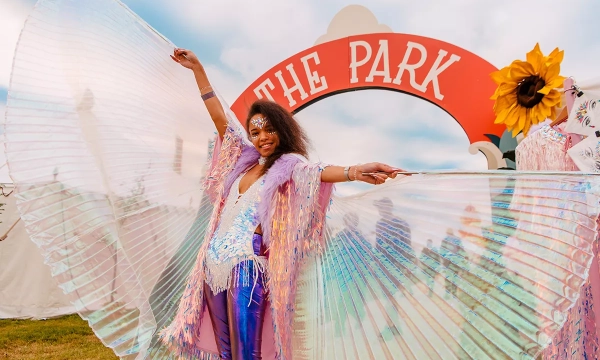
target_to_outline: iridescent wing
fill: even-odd
[[[118,1],[44,0],[38,3],[25,24],[16,51],[8,99],[5,129],[6,150],[10,175],[16,186],[17,204],[32,240],[38,245],[59,284],[102,341],[122,357],[144,355],[159,330],[172,318],[189,272],[196,259],[213,208],[201,186],[215,131],[190,72],[169,59],[174,47]]]
[[[510,172],[506,173],[416,175],[389,182],[368,192],[345,198],[334,198],[328,214],[324,253],[307,263],[298,292],[296,321],[295,354],[299,359],[533,359],[546,346],[566,319],[566,313],[578,298],[580,287],[586,279],[593,255],[592,244],[596,237],[599,190],[597,177],[577,174],[533,174]]]

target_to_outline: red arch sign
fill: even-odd
[[[275,101],[295,113],[314,102],[337,93],[365,89],[384,89],[402,92],[422,98],[444,109],[462,126],[471,143],[479,141],[489,141],[485,134],[501,136],[506,127],[494,124],[493,101],[489,99],[496,87],[489,74],[497,70],[493,65],[474,54],[451,44],[429,38],[412,35],[392,33],[382,33],[353,36],[317,45],[288,58],[266,72],[249,86],[232,105],[232,109],[239,119],[245,119],[249,105],[258,98],[267,98]]]

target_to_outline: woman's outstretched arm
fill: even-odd
[[[384,183],[389,178],[395,178],[398,173],[404,171],[385,164],[377,163],[370,163],[366,164],[356,165],[350,167],[334,166],[327,166],[321,173],[321,182],[334,183],[352,181],[361,181],[376,185]]]
[[[206,107],[214,123],[220,138],[222,139],[227,127],[227,119],[222,105],[219,100],[215,95],[204,69],[197,57],[191,50],[179,49],[174,49],[174,53],[170,56],[174,61],[187,68],[193,71],[197,84]]]

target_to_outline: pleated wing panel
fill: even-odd
[[[209,116],[200,99],[192,74],[168,58],[174,47],[118,1],[46,0],[38,3],[25,24],[16,50],[8,99],[5,129],[6,150],[10,175],[16,185],[18,207],[32,240],[37,244],[61,287],[101,340],[121,357],[143,356],[157,333],[172,317],[203,238],[212,207],[202,190],[201,184],[215,131]]]
[[[567,312],[577,299],[582,285],[586,280],[593,255],[592,245],[596,239],[599,189],[598,177],[573,174],[509,174],[417,175],[396,180],[359,195],[334,199],[328,213],[325,248],[322,255],[307,261],[298,290],[295,327],[295,353],[298,358],[318,359],[533,359],[539,354],[566,320]]]

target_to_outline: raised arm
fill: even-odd
[[[174,49],[174,53],[170,56],[174,61],[187,68],[193,71],[195,78],[203,100],[220,137],[222,139],[227,127],[227,119],[222,105],[217,97],[216,97],[205,71],[202,65],[195,54],[191,50],[179,49]]]
[[[352,181],[361,181],[376,185],[384,183],[389,178],[395,178],[398,173],[404,171],[385,164],[377,163],[367,163],[369,164],[356,165],[348,167],[336,166],[327,166],[321,173],[321,182],[334,183]]]

